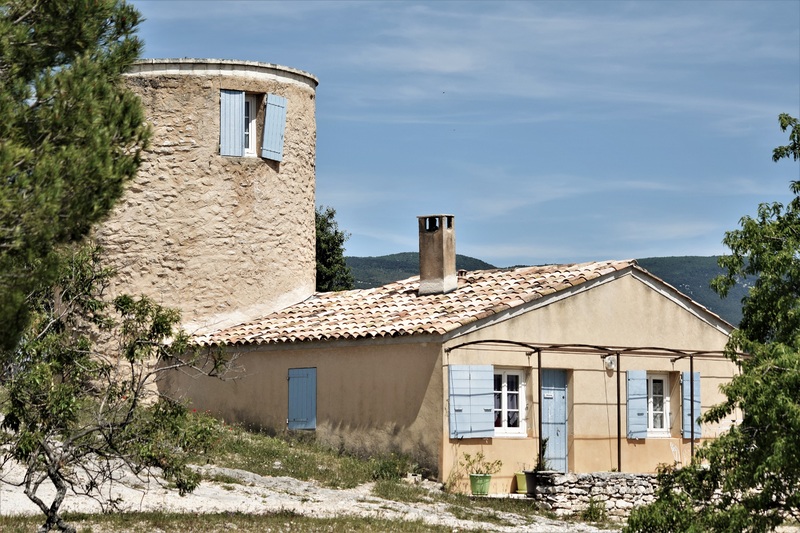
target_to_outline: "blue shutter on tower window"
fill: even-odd
[[[692,381],[692,374],[689,372],[682,372],[681,382],[682,388],[682,435],[684,439],[692,439],[692,427],[694,427],[694,439],[699,439],[701,435],[701,429],[698,420],[701,414],[701,406],[700,395],[701,391],[700,382],[700,372],[694,372]],[[694,390],[694,422],[692,419],[692,400],[691,393],[692,387]]]
[[[449,416],[450,438],[469,438],[492,437],[494,433],[494,376],[493,365],[449,365]]]
[[[647,386],[647,375],[646,371],[640,370],[629,370],[627,373],[627,438],[632,439],[645,439],[647,436],[648,418],[647,409],[648,405]]]
[[[287,102],[286,98],[268,93],[267,98],[263,139],[261,157],[276,161],[282,161],[284,141],[284,134],[286,118],[286,110]]]
[[[312,430],[316,428],[316,368],[290,368],[288,375],[289,398],[287,424],[289,429],[308,429]]]
[[[244,111],[245,93],[242,91],[228,90],[223,89],[220,93],[220,155],[227,156],[244,156]]]

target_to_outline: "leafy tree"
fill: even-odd
[[[319,206],[315,210],[316,240],[316,290],[322,292],[348,290],[354,288],[354,279],[350,268],[346,264],[344,256],[344,244],[349,237],[346,232],[340,230],[335,219],[335,210],[330,207]]]
[[[122,0],[6,0],[0,7],[0,204],[0,322],[0,347],[9,348],[15,345],[28,320],[26,297],[41,281],[52,280],[56,274],[55,245],[79,241],[97,221],[103,218],[121,195],[125,183],[135,175],[148,134],[138,98],[124,86],[121,76],[141,53],[142,45],[133,34],[140,20],[138,12]]]
[[[732,253],[719,259],[726,273],[714,280],[714,288],[723,295],[741,278],[756,278],[749,294],[743,301],[743,319],[739,330],[733,332],[726,349],[727,355],[739,365],[741,372],[722,388],[727,400],[703,414],[703,422],[719,422],[731,418],[739,409],[743,421],[715,440],[700,448],[694,461],[683,469],[667,468],[658,476],[662,486],[655,504],[635,510],[628,525],[629,531],[676,531],[680,530],[715,531],[761,531],[773,529],[786,519],[800,520],[800,356],[800,182],[793,181],[791,187],[794,197],[786,206],[776,203],[759,205],[757,218],[743,217],[740,229],[726,233],[724,241]],[[790,143],[774,149],[773,160],[800,159],[800,125],[796,118],[780,114],[781,130],[790,129]]]
[[[100,252],[97,248],[87,247],[65,252],[58,266],[56,284],[33,292],[27,299],[32,318],[17,347],[3,354],[8,363],[4,369],[5,398],[0,403],[1,424],[0,429],[0,482],[18,484],[46,517],[42,530],[75,531],[58,513],[68,491],[93,497],[108,511],[119,502],[109,500],[109,484],[131,471],[144,483],[159,473],[183,494],[193,490],[200,479],[185,465],[191,454],[208,452],[218,427],[211,417],[192,415],[184,406],[158,393],[157,380],[167,372],[188,366],[209,369],[211,374],[220,375],[228,364],[220,353],[190,349],[186,333],[172,329],[179,320],[179,312],[159,306],[145,297],[118,296],[110,304],[103,295],[113,272],[100,266]],[[46,503],[40,489],[50,483],[57,491],[52,501]]]

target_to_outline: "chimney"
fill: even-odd
[[[450,292],[457,288],[454,215],[429,215],[427,216],[418,216],[419,234],[419,254],[420,274],[419,295],[442,294]]]

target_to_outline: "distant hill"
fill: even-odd
[[[682,256],[680,257],[659,257],[645,258],[637,260],[640,266],[735,325],[741,321],[741,300],[747,293],[747,287],[742,284],[738,284],[732,288],[727,298],[721,299],[710,287],[710,280],[723,272],[717,264],[717,256]],[[357,288],[369,288],[379,286],[419,274],[419,257],[416,251],[375,257],[346,257],[346,263],[352,270]],[[488,263],[468,256],[456,255],[456,269],[473,270],[481,270],[498,268]]]
[[[419,275],[419,255],[416,251],[375,257],[345,257],[346,264],[351,268],[356,281],[355,288],[371,288],[414,276]],[[466,270],[483,270],[498,268],[490,264],[474,258],[456,254],[456,268]]]
[[[638,259],[638,264],[646,270],[665,281],[696,301],[700,303],[733,324],[738,325],[742,318],[741,301],[747,295],[748,287],[741,283],[732,287],[726,299],[721,298],[710,288],[710,281],[724,272],[718,265],[716,256],[681,256],[677,257],[658,257]]]

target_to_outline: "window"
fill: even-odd
[[[647,374],[647,410],[648,420],[647,422],[648,436],[669,436],[670,430],[670,414],[669,379],[667,374]]]
[[[672,437],[671,428],[673,419],[678,416],[677,406],[672,406],[670,400],[670,374],[666,373],[647,372],[643,370],[629,370],[627,374],[627,437],[631,439],[640,439],[656,437]],[[701,438],[701,429],[697,419],[701,413],[701,380],[700,373],[682,372],[681,377],[681,435],[685,438]],[[672,374],[673,379],[678,375]]]
[[[273,94],[262,95],[222,89],[220,93],[220,156],[255,157],[259,155],[257,148],[258,129],[257,124],[260,102],[265,102],[264,123],[260,157],[281,162],[283,154],[287,99]]]
[[[521,371],[511,370],[495,370],[494,377],[494,421],[495,435],[525,435],[524,412],[524,401],[525,397],[523,375]]]
[[[525,408],[525,392],[524,371],[516,369],[504,369],[496,368],[491,365],[450,365],[448,369],[449,377],[449,422],[451,438],[476,438],[526,435]]]
[[[257,152],[256,147],[256,131],[257,105],[257,97],[253,94],[246,94],[244,102],[244,156],[255,157]]]

